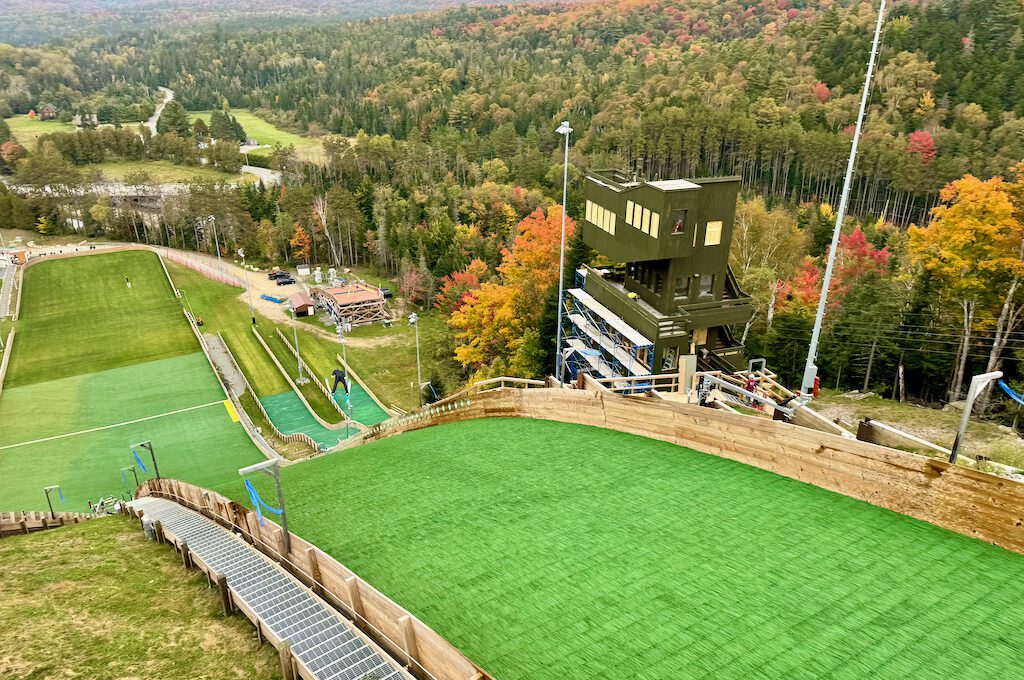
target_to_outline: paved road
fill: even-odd
[[[266,185],[276,185],[281,183],[282,175],[280,171],[274,170],[248,165],[243,165],[240,172],[252,174],[259,178]]]
[[[157,134],[157,123],[162,112],[167,103],[174,99],[175,93],[168,88],[162,86],[157,88],[164,94],[164,98],[157,106],[153,115],[144,123],[145,127],[149,128],[153,136]]]

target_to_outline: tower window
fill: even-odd
[[[702,274],[700,278],[700,284],[699,297],[711,297],[713,294],[715,279],[715,274]]]
[[[710,246],[719,245],[721,241],[723,226],[723,222],[719,220],[720,221],[711,221],[707,223],[704,242],[704,246]]]
[[[680,235],[685,233],[685,227],[687,210],[675,210],[672,214],[672,235]]]

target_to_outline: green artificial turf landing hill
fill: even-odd
[[[283,469],[283,480],[292,530],[329,552],[441,633],[494,675],[505,680],[721,678],[1020,678],[1024,650],[1024,608],[1021,604],[1023,557],[898,514],[758,469],[663,442],[592,427],[523,419],[487,419],[426,428]],[[222,487],[241,501],[245,499],[240,481]]]

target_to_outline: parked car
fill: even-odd
[[[285,273],[285,275],[283,276],[276,277],[276,282],[278,286],[281,286],[296,283],[295,279],[289,274]]]
[[[268,273],[268,279],[273,280],[282,277],[290,277],[291,275],[287,271],[279,269],[275,269]]]
[[[388,299],[393,297],[393,292],[388,289],[389,288],[384,287],[380,289],[384,298]]]

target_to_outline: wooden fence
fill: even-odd
[[[930,458],[787,423],[646,397],[623,396],[599,391],[570,390],[561,388],[527,389],[498,388],[473,394],[458,394],[422,410],[369,428],[360,441],[371,441],[399,433],[445,423],[485,417],[522,417],[591,425],[653,438],[724,457],[852,497],[1024,554],[1024,483]]]
[[[61,512],[51,516],[49,512],[15,512],[13,513],[0,513],[0,538],[20,534],[26,534],[37,531],[61,527],[66,525],[75,524],[94,518],[91,514]]]
[[[143,483],[136,492],[136,497],[151,496],[169,499],[197,511],[228,529],[239,532],[242,538],[273,559],[329,604],[342,612],[370,638],[392,656],[408,664],[413,675],[426,680],[484,680],[492,677],[474,664],[454,646],[399,605],[387,597],[339,562],[301,538],[290,532],[290,552],[285,552],[283,531],[279,525],[268,519],[261,525],[255,512],[217,493],[176,480],[152,479]]]
[[[0,394],[2,394],[5,379],[10,360],[13,350],[13,345],[15,338],[15,331],[12,327],[7,337],[2,355],[0,358]]]

